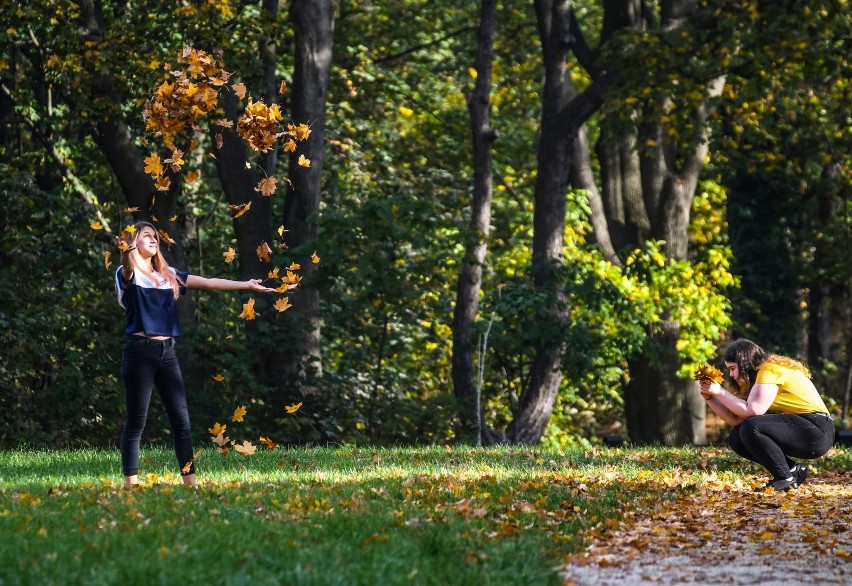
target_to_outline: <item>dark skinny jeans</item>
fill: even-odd
[[[171,429],[179,468],[183,468],[193,457],[191,434],[186,394],[181,371],[175,351],[175,338],[160,341],[137,336],[128,336],[123,352],[122,373],[126,398],[126,420],[121,439],[122,470],[125,476],[137,475],[139,466],[140,441],[144,429],[153,388],[156,387],[165,407]],[[194,462],[187,473],[194,474]]]
[[[774,479],[785,479],[791,476],[790,468],[796,463],[789,458],[814,459],[826,454],[834,444],[834,427],[831,418],[819,414],[809,413],[807,414],[767,414],[751,417],[732,429],[729,435],[729,445],[738,455],[762,465],[772,474]]]

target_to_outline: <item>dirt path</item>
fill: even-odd
[[[686,489],[672,501],[649,506],[646,510],[629,515],[617,530],[604,535],[567,564],[562,573],[567,585],[593,586],[659,584],[722,584],[731,585],[852,584],[852,474],[827,473],[788,493],[755,493],[751,486],[710,481]]]

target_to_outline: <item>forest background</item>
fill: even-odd
[[[114,294],[115,236],[135,219],[154,219],[164,235],[169,262],[194,274],[239,279],[263,277],[287,294],[251,300],[248,294],[192,292],[181,302],[183,334],[178,344],[197,438],[245,405],[240,434],[287,444],[346,442],[384,445],[453,442],[588,445],[607,435],[628,435],[635,443],[700,444],[708,441],[703,404],[690,374],[705,361],[719,365],[719,348],[737,335],[808,362],[818,386],[845,427],[852,384],[852,225],[850,217],[850,12],[847,0],[809,2],[734,0],[615,1],[275,0],[121,1],[3,0],[0,44],[0,445],[112,446],[124,423],[120,373],[124,318]],[[169,430],[161,409],[153,406],[146,433],[148,441],[168,441]]]

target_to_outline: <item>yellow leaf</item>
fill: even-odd
[[[228,250],[222,253],[225,261],[226,263],[230,263],[234,260],[235,256],[235,250],[231,247],[229,247]]]
[[[234,422],[242,422],[247,411],[246,406],[240,406],[236,409],[230,419]]]
[[[320,262],[320,258],[317,254],[316,251],[314,251],[311,257],[311,259],[314,264],[318,264]]]
[[[161,164],[160,159],[158,153],[152,152],[149,157],[144,159],[145,166],[144,171],[153,177],[156,178],[160,177],[163,173],[163,168]]]
[[[225,378],[222,374],[218,373],[215,376],[214,374],[211,378],[215,381],[218,382],[222,382],[226,379]]]
[[[278,94],[282,95],[286,93],[287,88],[287,84],[285,80],[282,80],[280,85],[278,89]]]
[[[292,405],[286,406],[285,405],[285,409],[288,414],[292,414],[296,412],[300,409],[303,404],[304,403],[300,402]]]
[[[302,154],[299,158],[298,161],[298,165],[304,167],[309,168],[311,165],[311,161]]]
[[[254,309],[255,301],[253,298],[250,298],[248,302],[243,305],[243,310],[239,316],[239,317],[248,321],[256,319],[257,314]]]
[[[289,298],[284,297],[279,299],[275,302],[274,307],[279,313],[283,312],[292,307],[292,306],[289,302]]]
[[[249,210],[251,206],[251,202],[246,202],[248,203],[237,205],[229,205],[229,210],[233,211],[237,211],[234,217],[235,219],[240,217],[245,214]]]
[[[216,422],[212,428],[208,428],[208,432],[214,436],[222,434],[226,431],[227,425],[223,425]]]
[[[99,221],[98,222],[97,220],[90,223],[90,227],[94,230],[103,230],[104,228],[103,224]]]
[[[297,144],[296,143],[293,139],[289,139],[283,146],[283,150],[286,152],[295,152],[297,148]]]

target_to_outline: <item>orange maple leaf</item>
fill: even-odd
[[[160,176],[156,180],[155,184],[156,190],[161,191],[168,191],[171,185],[171,179],[167,177]]]
[[[311,259],[314,264],[318,264],[320,262],[320,258],[317,254],[316,251],[314,251],[311,257]]]
[[[255,191],[259,191],[263,195],[268,197],[274,194],[276,190],[276,178],[273,176],[267,177],[259,181],[259,182],[255,188]]]
[[[225,378],[222,374],[217,373],[217,374],[212,376],[211,378],[215,381],[218,382],[222,382],[226,379]]]
[[[277,445],[275,442],[270,439],[266,437],[261,436],[260,438],[259,436],[259,442],[265,445],[271,450],[272,450],[276,449]]]
[[[246,86],[243,84],[232,84],[231,87],[239,99],[244,99],[246,94]]]
[[[284,143],[283,148],[284,152],[295,152],[297,148],[297,144],[296,143],[293,139],[289,139],[288,141]]]
[[[289,302],[289,298],[285,297],[278,299],[275,303],[273,307],[279,312],[283,312],[292,307],[292,306]]]
[[[241,444],[234,444],[234,450],[241,454],[249,456],[255,454],[257,448],[250,441],[246,440]]]
[[[255,300],[251,297],[246,304],[243,304],[243,310],[239,316],[239,317],[248,321],[255,319],[258,314],[256,313],[254,308]]]
[[[229,437],[224,436],[224,425],[223,430],[211,438],[211,441],[221,448],[229,444],[231,441]]]
[[[223,257],[226,263],[230,263],[234,260],[235,256],[235,250],[231,247],[229,247],[227,251],[223,252]]]
[[[287,84],[285,80],[282,80],[280,85],[278,89],[278,94],[282,95],[286,93],[287,88]]]
[[[242,422],[247,411],[246,406],[238,406],[231,417],[232,422]]]
[[[234,216],[235,219],[240,217],[250,210],[251,206],[251,202],[246,202],[248,203],[237,205],[229,205],[229,209],[232,211],[237,210],[237,212]]]
[[[212,428],[208,428],[208,431],[211,435],[216,436],[222,434],[226,431],[227,425],[223,425],[217,422],[216,422]]]
[[[198,171],[194,170],[188,172],[186,176],[186,183],[190,185],[194,184],[200,177],[201,173]]]
[[[193,463],[199,459],[203,451],[199,450],[181,469],[182,474],[189,474]]]
[[[268,244],[264,240],[258,247],[256,251],[259,260],[266,262],[271,262],[271,255],[272,251]]]
[[[311,161],[302,154],[301,156],[300,154],[298,161],[298,165],[304,167],[309,168],[311,165]]]
[[[90,223],[90,227],[94,230],[102,230],[106,228],[104,226],[100,221],[96,220]]]

